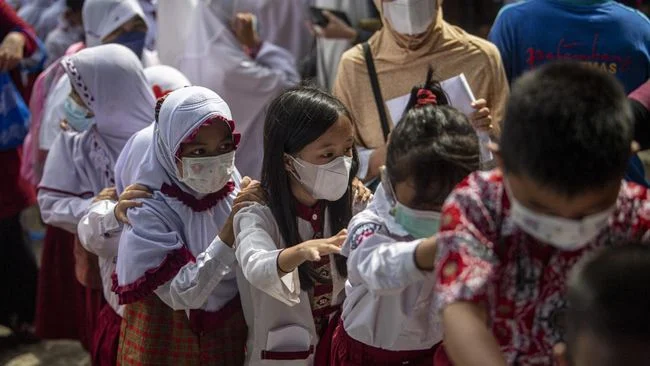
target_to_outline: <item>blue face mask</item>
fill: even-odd
[[[396,222],[402,226],[409,234],[418,239],[428,238],[439,232],[441,215],[439,212],[417,210],[407,207],[399,202],[396,203],[391,212],[394,217]]]
[[[88,130],[94,123],[94,117],[89,117],[87,116],[89,113],[87,109],[77,104],[72,98],[68,97],[64,103],[64,107],[66,118],[68,125],[78,132],[82,132]]]
[[[129,48],[141,59],[145,45],[146,37],[146,32],[140,31],[132,31],[130,32],[125,32],[121,34],[114,40],[111,43],[119,44]]]

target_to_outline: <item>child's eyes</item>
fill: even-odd
[[[190,154],[192,156],[201,156],[205,154],[206,152],[206,150],[201,148],[200,149],[196,149],[191,151]]]
[[[326,153],[321,156],[324,158],[331,158],[335,155],[332,153]]]
[[[221,145],[219,148],[221,152],[229,152],[234,149],[234,144],[232,143],[228,143]]]

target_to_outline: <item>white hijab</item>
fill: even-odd
[[[136,15],[146,21],[146,17],[142,8],[137,0],[85,0],[82,13],[86,37],[86,47],[93,47],[101,44],[101,40],[110,34]]]
[[[118,194],[124,191],[127,186],[136,182],[136,177],[141,164],[143,163],[142,157],[147,155],[147,150],[151,145],[153,138],[155,123],[152,124],[132,136],[122,150],[115,165],[115,177]],[[149,67],[144,70],[145,76],[150,86],[154,91],[154,95],[158,91],[166,93],[191,85],[185,76],[177,70],[168,66],[161,65]],[[161,180],[151,187],[154,190],[159,188],[165,180]]]
[[[79,133],[63,133],[58,136],[49,152],[42,181],[40,187],[81,195],[91,193],[96,194],[104,188],[114,186],[115,182],[113,170],[115,162],[124,145],[133,134],[149,125],[153,119],[154,109],[154,98],[144,76],[142,65],[132,51],[121,45],[110,44],[83,50],[72,56],[64,57],[61,62],[75,90],[95,116],[95,124],[90,130]],[[72,165],[75,174],[69,174]]]
[[[122,186],[128,181],[142,184],[154,190],[154,198],[142,200],[143,206],[129,210],[130,227],[125,227],[120,240],[120,249],[117,262],[117,282],[113,286],[123,303],[135,302],[149,295],[157,288],[173,278],[181,267],[189,261],[188,252],[195,257],[207,249],[228,218],[235,198],[239,190],[240,176],[236,170],[232,177],[235,188],[213,206],[200,210],[190,207],[176,198],[163,194],[160,190],[163,184],[177,186],[184,192],[198,199],[202,197],[177,180],[176,155],[182,142],[207,121],[215,117],[231,121],[230,109],[223,99],[215,93],[203,87],[185,87],[170,93],[162,105],[157,122],[153,126],[152,140],[146,150],[141,142],[134,151],[142,154],[142,163],[135,167],[135,172],[120,168]],[[223,304],[222,299],[235,297],[236,285],[222,291],[235,291],[231,294],[214,294],[201,309],[209,311],[218,310]],[[224,281],[236,281],[233,272],[224,277]],[[143,139],[148,132],[141,132]]]
[[[304,0],[237,0],[235,7],[237,12],[250,12],[256,15],[258,22],[258,28],[261,39],[270,42],[283,48],[289,51],[298,62],[308,54],[313,43],[313,37],[307,26],[306,22],[309,18],[308,14],[308,9]]]
[[[145,68],[144,73],[147,80],[153,91],[156,98],[160,98],[162,95],[183,87],[192,85],[186,76],[176,69],[172,67],[164,65],[158,65]]]

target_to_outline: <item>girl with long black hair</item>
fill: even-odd
[[[247,346],[247,360],[249,365],[268,364],[274,360],[283,365],[329,365],[330,341],[344,295],[344,286],[347,273],[344,257],[340,255],[340,248],[347,236],[346,227],[353,214],[353,178],[357,167],[353,124],[348,111],[337,99],[315,88],[303,86],[286,92],[273,101],[269,107],[265,124],[262,184],[268,196],[268,205],[254,204],[241,210],[235,217],[236,254],[240,267],[238,282],[245,315],[249,330]]]

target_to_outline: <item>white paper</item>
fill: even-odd
[[[402,116],[410,98],[410,93],[399,97],[386,101],[386,105],[389,110],[390,117],[393,122],[394,126],[397,126]]]
[[[309,332],[306,328],[294,324],[270,330],[267,336],[266,351],[282,352],[301,352],[308,351],[311,346],[311,338]]]
[[[450,105],[458,110],[469,118],[475,111],[471,104],[476,100],[463,73],[459,75],[446,80],[440,83],[447,96]],[[387,101],[386,102],[393,123],[396,127],[400,121],[410,97],[410,93]],[[482,163],[493,160],[493,156],[488,147],[491,141],[488,133],[484,131],[476,131],[479,138],[480,152],[480,158]]]
[[[476,100],[473,93],[463,73],[459,75],[441,82],[441,86],[447,95],[450,105],[459,110],[469,118],[475,111],[471,104]],[[479,139],[480,155],[481,162],[484,163],[493,160],[493,156],[488,147],[491,141],[488,133],[484,131],[476,131]]]

